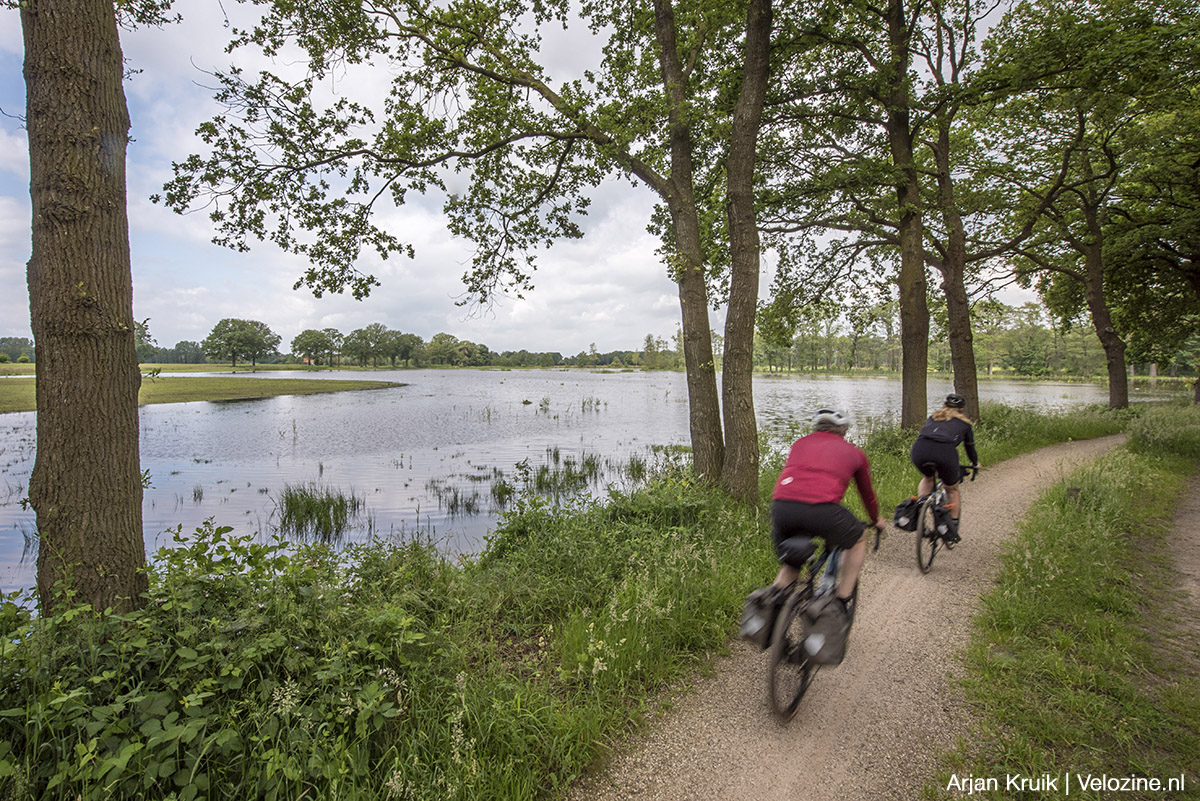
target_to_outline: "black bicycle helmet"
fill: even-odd
[[[956,393],[950,393],[945,397],[944,405],[949,408],[961,409],[965,407],[966,400],[963,396]]]

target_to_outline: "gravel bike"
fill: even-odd
[[[934,473],[934,488],[930,494],[919,499],[916,533],[916,553],[918,566],[922,573],[928,573],[938,550],[943,546],[949,551],[959,540],[957,528],[947,519],[949,515],[942,515],[938,510],[946,506],[947,494],[945,486],[936,472],[936,464],[928,463],[922,466],[928,468]],[[960,470],[969,472],[974,482],[978,469],[970,465],[960,465]],[[961,527],[961,507],[958,522]]]
[[[797,579],[784,590],[787,596],[776,618],[770,646],[768,676],[768,697],[773,712],[784,724],[793,718],[819,667],[810,657],[804,646],[805,635],[803,613],[810,603],[835,591],[839,563],[843,548],[825,549],[809,538],[804,565]],[[846,608],[851,626],[857,610],[858,588],[857,583]],[[876,529],[874,551],[879,549],[880,529]]]

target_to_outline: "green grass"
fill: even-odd
[[[274,379],[239,377],[232,378],[203,376],[182,378],[160,377],[144,378],[139,393],[139,405],[182,402],[234,400],[271,397],[281,395],[297,395],[393,387],[401,385],[393,382],[378,381],[297,379],[289,378]],[[7,378],[0,382],[0,412],[31,411],[36,409],[34,378]]]
[[[366,508],[365,499],[352,492],[348,494],[334,488],[315,484],[305,484],[299,485],[285,484],[278,500],[279,531],[290,539],[304,541],[316,540],[326,543],[335,543],[341,540],[346,530]]]
[[[384,799],[554,799],[651,712],[662,689],[693,674],[727,646],[745,595],[775,575],[766,517],[697,484],[687,471],[668,465],[648,486],[597,502],[579,500],[560,508],[532,492],[514,498],[482,555],[457,561],[444,558],[430,542],[382,543],[335,552],[321,543],[293,548],[239,540],[209,523],[158,556],[151,574],[150,604],[128,617],[100,617],[71,605],[37,620],[8,603],[0,611],[0,796],[81,799],[187,796],[201,775],[211,797]],[[1055,440],[1116,432],[1138,417],[1091,410],[1052,420],[995,409],[978,433],[984,463]],[[912,434],[862,431],[886,505],[916,486],[906,453]],[[769,493],[780,456],[766,458],[761,486]]]
[[[1142,410],[1131,424],[1131,443],[1057,484],[1040,499],[1005,552],[997,585],[985,595],[965,662],[965,689],[981,728],[975,739],[948,757],[949,767],[927,789],[926,798],[961,798],[963,793],[946,790],[951,775],[984,777],[1025,776],[1080,774],[1169,778],[1187,773],[1184,793],[1132,792],[1120,796],[1133,799],[1200,799],[1196,754],[1200,754],[1200,685],[1196,668],[1200,650],[1194,634],[1181,636],[1176,576],[1164,541],[1173,504],[1200,460],[1200,408],[1173,407]],[[1073,783],[1070,796],[1095,800],[1116,797],[1111,793],[1084,791]],[[1038,798],[1042,795],[1005,793],[1003,780],[1000,791],[981,795],[985,798]]]

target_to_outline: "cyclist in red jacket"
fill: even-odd
[[[788,538],[799,535],[823,538],[828,546],[845,548],[839,568],[836,592],[843,605],[851,598],[866,552],[866,543],[862,535],[870,524],[881,530],[887,521],[881,516],[865,453],[844,438],[851,421],[844,412],[824,407],[814,417],[814,431],[794,443],[774,489],[771,511],[776,550]],[[873,524],[861,521],[840,503],[851,480],[855,482],[858,493]],[[785,588],[797,578],[799,570],[784,563],[772,587]]]

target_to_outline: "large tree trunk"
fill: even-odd
[[[722,383],[725,442],[726,447],[722,484],[733,497],[752,504],[758,501],[758,437],[753,398],[753,339],[758,297],[761,247],[755,210],[754,176],[757,137],[760,128],[768,78],[772,11],[771,0],[749,0],[743,84],[733,117],[727,173],[728,208],[732,270],[725,330],[725,356]]]
[[[136,355],[125,185],[125,158],[130,123],[122,86],[123,64],[113,4],[110,0],[27,0],[19,6],[24,34],[33,248],[27,270],[32,328],[37,344],[37,454],[28,492],[40,532],[36,579],[43,609],[53,607],[55,585],[63,581],[97,609],[135,607],[145,586],[137,400],[140,378]]]
[[[679,290],[684,358],[689,398],[689,419],[695,472],[705,481],[716,483],[721,479],[724,457],[724,444],[716,380],[700,230],[693,185],[692,145],[687,112],[686,78],[679,59],[676,42],[674,13],[669,0],[655,0],[655,29],[660,49],[659,59],[663,82],[670,100],[671,179],[668,196],[664,198],[670,211],[676,247],[674,271]]]
[[[901,264],[898,283],[901,324],[902,374],[901,427],[914,427],[926,419],[929,319],[927,303],[919,181],[913,150],[913,134],[910,122],[910,92],[906,77],[909,61],[909,36],[903,0],[889,0],[887,10],[892,70],[896,77],[888,105],[886,125],[893,165],[901,177],[896,189],[899,211],[899,229]]]
[[[938,138],[934,151],[938,188],[938,201],[947,233],[947,252],[940,269],[943,278],[942,287],[947,303],[949,341],[955,391],[966,399],[965,414],[973,420],[979,421],[979,403],[976,364],[970,320],[970,306],[965,287],[965,273],[967,257],[965,228],[956,204],[950,158],[950,119],[943,115],[938,117]]]
[[[1129,380],[1125,358],[1126,345],[1115,329],[1104,293],[1104,275],[1102,255],[1103,234],[1095,206],[1084,207],[1084,214],[1091,237],[1082,249],[1085,263],[1085,295],[1095,330],[1105,352],[1109,385],[1109,408],[1127,408],[1129,401],[1128,389]]]

